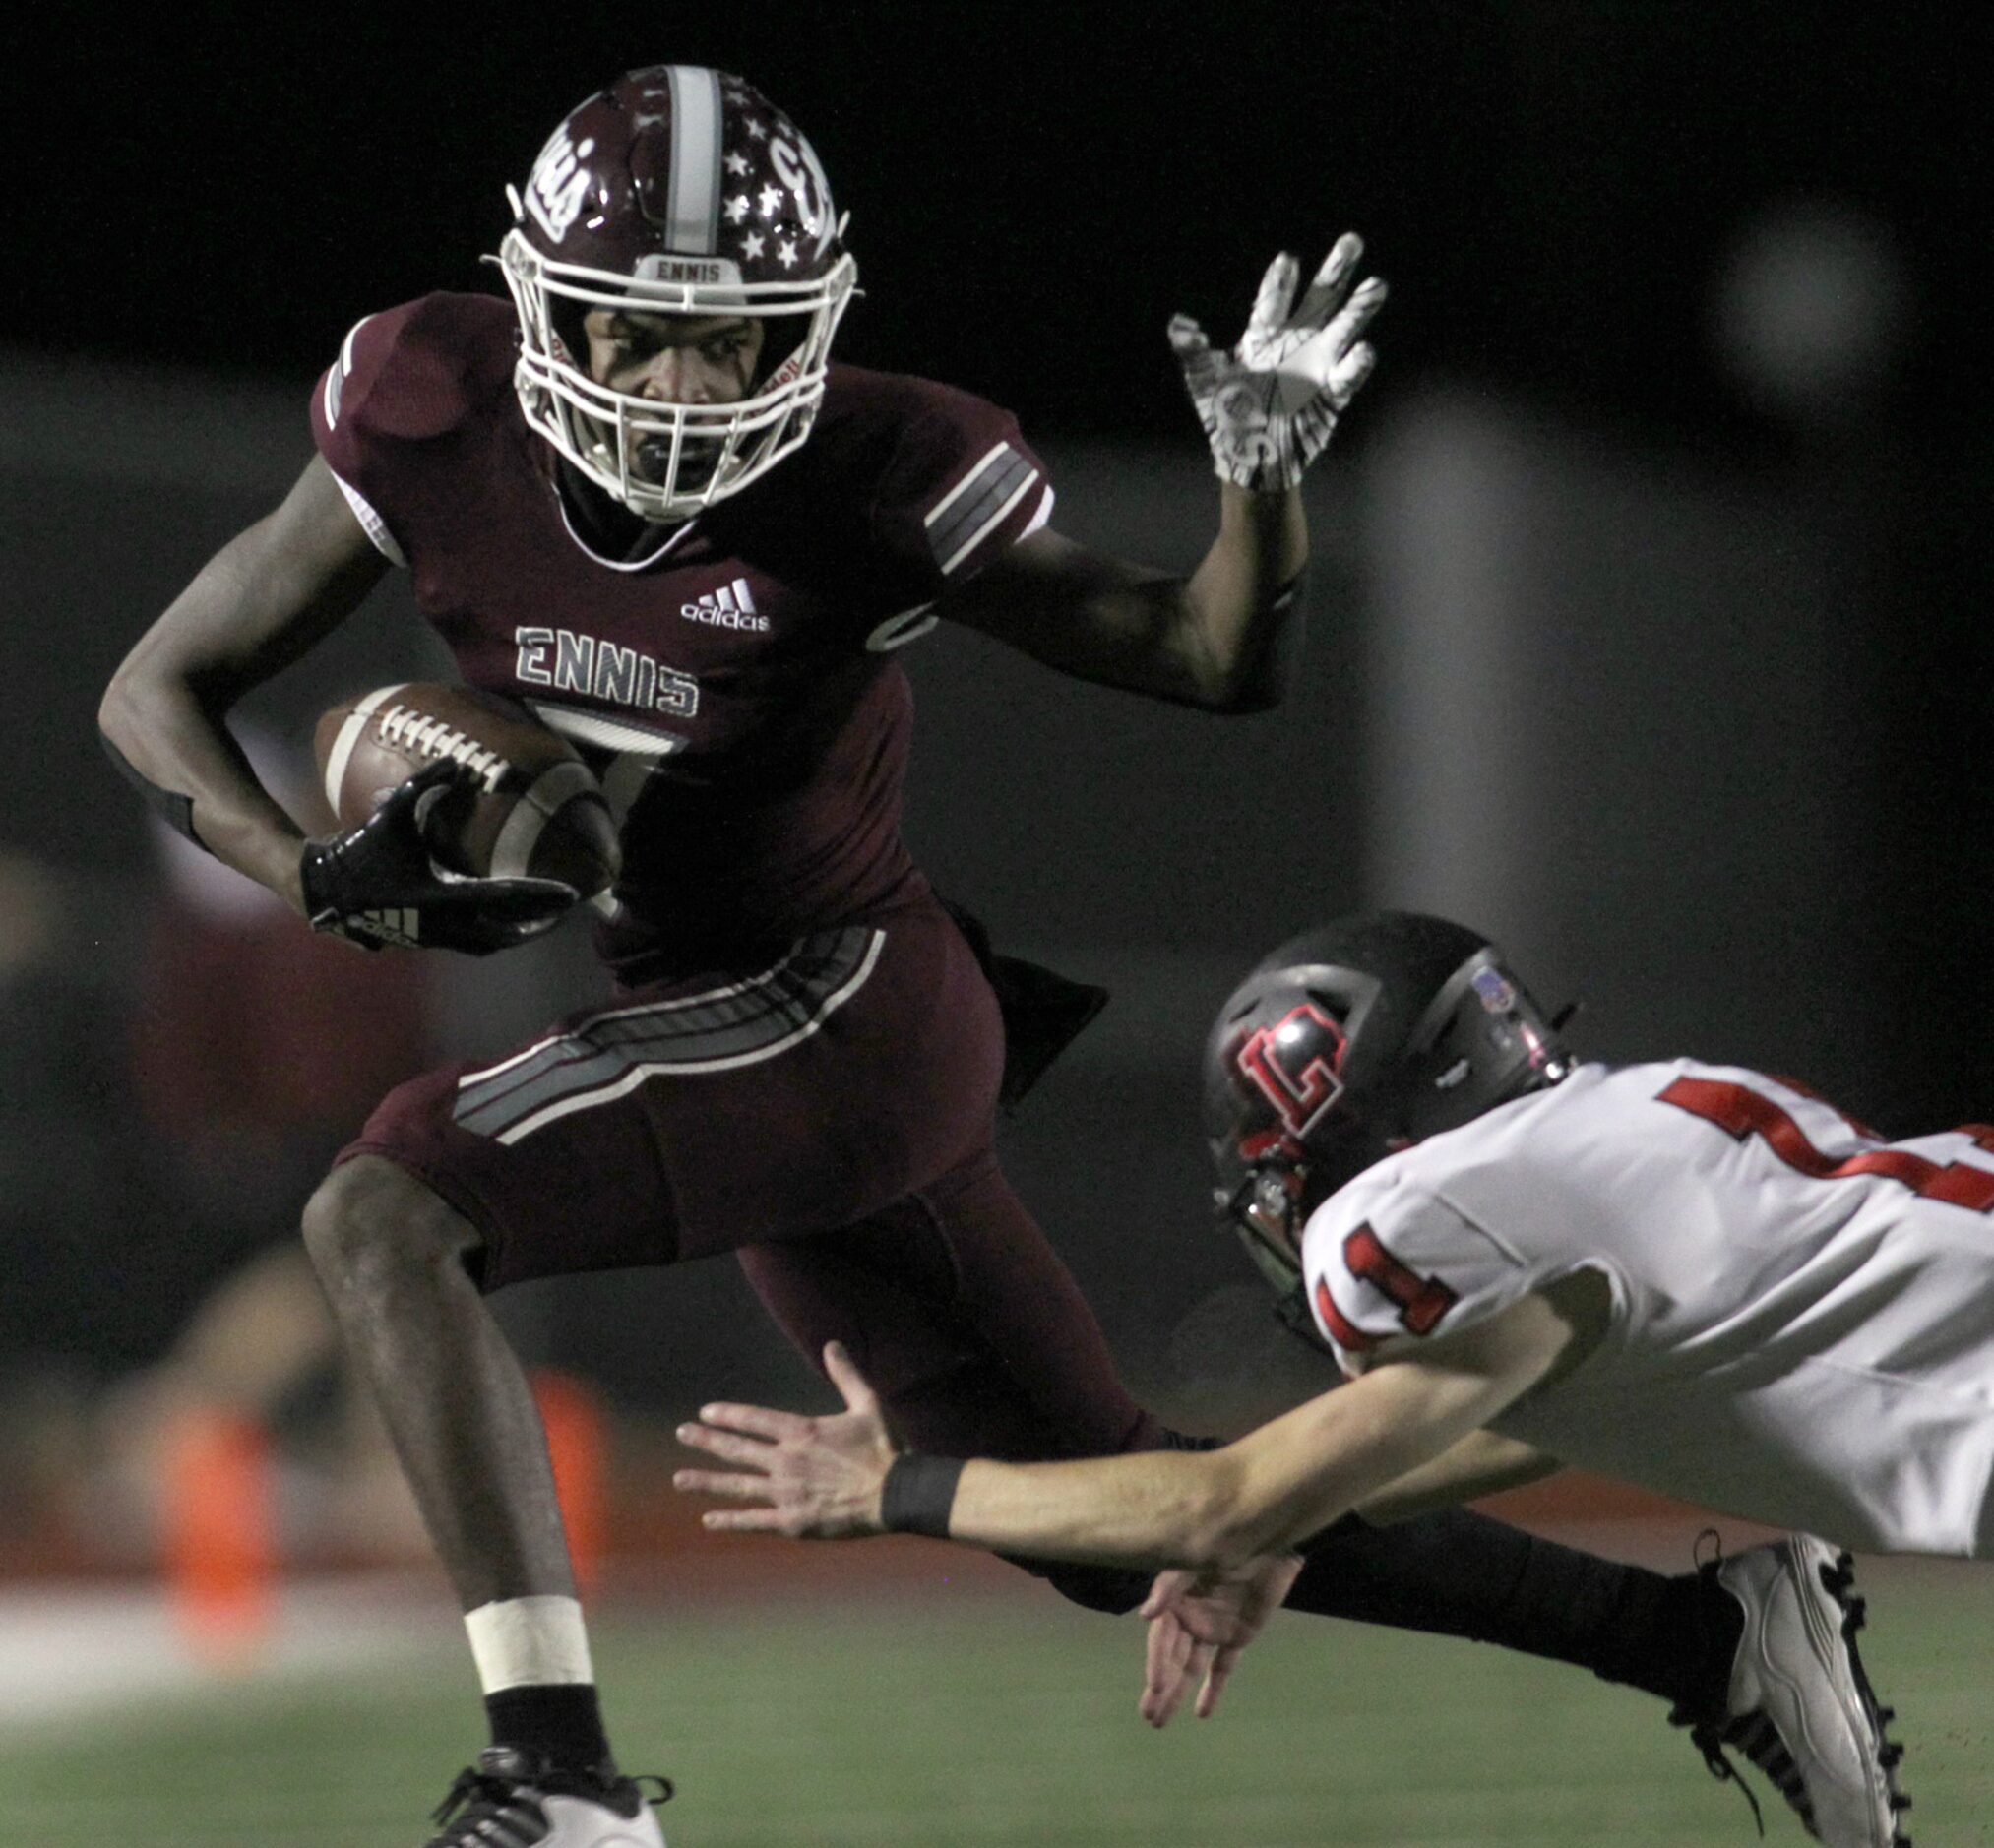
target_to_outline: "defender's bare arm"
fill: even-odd
[[[1520,1300],[1472,1328],[1368,1372],[1219,1449],[1202,1453],[1147,1452],[1068,1462],[1015,1464],[973,1459],[962,1465],[927,1530],[992,1550],[1103,1564],[1179,1567],[1225,1572],[1285,1551],[1437,1457],[1586,1352],[1596,1338],[1595,1288],[1584,1273]],[[847,1411],[825,1419],[732,1404],[709,1406],[679,1437],[734,1468],[678,1471],[677,1486],[760,1506],[707,1513],[709,1527],[829,1538],[858,1537],[897,1524],[885,1504],[886,1479],[898,1463],[870,1387],[842,1352],[826,1351],[827,1368],[846,1401]]]

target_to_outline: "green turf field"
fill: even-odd
[[[1604,1844],[1636,1848],[1752,1842],[1750,1815],[1736,1791],[1714,1783],[1656,1704],[1565,1670],[1489,1650],[1294,1619],[1263,1638],[1215,1719],[1153,1733],[1133,1716],[1141,1638],[1135,1626],[1070,1612],[1035,1587],[1015,1598],[925,1596],[832,1607],[800,1601],[597,1620],[597,1660],[626,1767],[670,1770],[681,1790],[663,1816],[673,1848],[864,1848],[920,1843],[925,1848],[1258,1848]],[[424,1813],[479,1739],[468,1665],[441,1627],[399,1661],[307,1680],[283,1677],[0,1734],[0,1841],[25,1847],[415,1848]],[[1880,1690],[1901,1709],[1918,1848],[1994,1843],[1994,1573],[1871,1567],[1865,1574],[1875,1613],[1865,1651]],[[1769,1840],[1801,1844],[1798,1822],[1767,1792]]]

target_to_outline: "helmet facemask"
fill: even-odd
[[[822,277],[794,282],[688,281],[596,270],[550,260],[515,227],[501,244],[500,267],[518,311],[523,336],[515,382],[526,421],[593,485],[638,516],[657,524],[678,524],[755,481],[806,440],[823,398],[831,343],[855,284],[856,263],[844,254]],[[576,356],[582,319],[596,309],[637,314],[750,318],[764,324],[763,358],[746,397],[722,403],[675,402],[617,390],[595,380]],[[733,264],[713,260],[700,267],[710,272],[733,272]],[[689,268],[664,258],[655,269]]]
[[[1292,1288],[1300,1281],[1299,1244],[1302,1226],[1301,1198],[1305,1177],[1298,1151],[1282,1138],[1253,1158],[1247,1158],[1244,1172],[1234,1187],[1215,1189],[1215,1205],[1222,1221],[1232,1229],[1246,1253],[1268,1282],[1280,1292]]]
[[[1348,1111],[1338,1111],[1312,1128],[1305,1145],[1285,1133],[1262,1132],[1240,1140],[1232,1161],[1220,1163],[1238,1176],[1232,1185],[1215,1188],[1214,1202],[1221,1220],[1230,1227],[1261,1273],[1278,1291],[1286,1293],[1301,1282],[1300,1252],[1303,1227],[1317,1205],[1404,1140],[1378,1138]]]
[[[856,265],[841,243],[845,226],[814,151],[792,121],[743,79],[703,66],[670,64],[629,71],[571,111],[542,148],[523,189],[507,189],[515,220],[496,257],[521,324],[515,383],[525,420],[585,479],[629,512],[659,524],[677,524],[758,479],[807,439],[826,391],[831,342],[855,286]],[[668,379],[618,364],[612,385],[597,378],[582,324],[597,310],[630,316],[752,321],[763,328],[763,363],[751,378]],[[659,386],[686,387],[683,401],[662,398]]]

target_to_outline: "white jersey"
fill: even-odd
[[[1585,1064],[1560,1085],[1521,1098],[1375,1165],[1321,1205],[1305,1229],[1303,1268],[1316,1320],[1347,1370],[1408,1354],[1582,1268],[1601,1272],[1611,1288],[1611,1327],[1574,1372],[1510,1408],[1494,1427],[1565,1461],[1721,1510],[1869,1550],[1994,1555],[1994,1129],[1979,1125],[1888,1144],[1808,1092],[1752,1071],[1682,1060],[1615,1069]]]

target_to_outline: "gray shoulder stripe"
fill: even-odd
[[[984,469],[974,491],[960,498],[945,518],[928,528],[929,548],[944,571],[950,571],[1002,520],[1037,476],[1037,470],[1007,445],[1000,460]]]
[[[358,523],[375,548],[395,566],[407,568],[406,556],[382,518],[362,494],[338,473],[333,471],[333,477]]]
[[[1007,441],[999,441],[983,454],[956,484],[941,497],[925,516],[925,524],[930,528],[949,516],[962,499],[976,492],[990,469],[1002,465],[1004,459],[1014,453]]]

